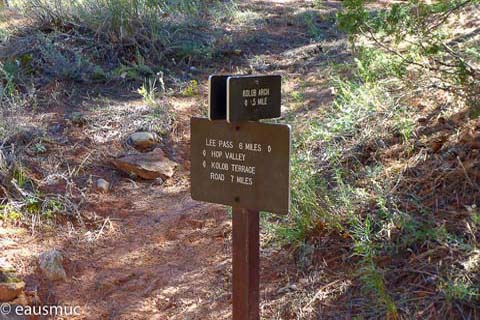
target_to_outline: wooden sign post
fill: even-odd
[[[280,76],[211,76],[209,80],[209,118],[191,118],[191,197],[196,200],[233,206],[233,320],[259,320],[260,275],[259,236],[259,211],[265,211],[280,214],[288,214],[290,199],[289,183],[290,179],[290,126],[286,125],[261,123],[254,120],[276,117],[280,116]]]
[[[232,298],[233,302],[233,320],[259,320],[260,280],[260,259],[259,250],[260,246],[259,239],[259,211],[233,207],[233,221],[232,225],[233,231],[233,255],[232,259],[233,267],[233,294]]]

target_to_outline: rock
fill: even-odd
[[[65,125],[62,123],[53,123],[48,126],[47,131],[49,135],[50,136],[54,137],[63,135],[65,130]]]
[[[18,282],[4,282],[0,283],[0,302],[9,302],[15,299],[20,296],[23,292],[25,288],[25,283],[22,281]]]
[[[8,262],[6,258],[0,257],[0,274],[5,270],[14,270],[14,268],[12,264]]]
[[[12,265],[4,259],[0,259],[0,303],[9,302],[15,299],[18,299],[19,296],[23,294],[25,287],[25,283],[18,278]]]
[[[9,263],[5,261],[0,261],[0,283],[8,283],[21,282],[21,281],[17,276],[16,272],[13,266]]]
[[[146,132],[137,132],[135,133],[134,133],[129,137],[127,142],[136,149],[142,151],[144,151],[152,147],[156,144],[157,140],[156,136],[154,133]]]
[[[28,298],[24,292],[22,291],[15,300],[11,301],[11,304],[14,305],[19,305],[26,306],[30,304]]]
[[[62,264],[64,259],[62,253],[57,250],[53,250],[42,253],[39,258],[39,264],[40,268],[47,278],[52,281],[65,281],[67,278],[66,273],[64,269]]]
[[[101,178],[96,181],[96,190],[97,190],[104,193],[108,192],[110,188],[110,183],[104,179]]]
[[[0,269],[0,283],[15,283],[20,282],[22,281],[18,279],[13,269]]]
[[[28,126],[26,127],[20,128],[16,133],[8,138],[5,144],[7,145],[11,144],[22,145],[26,145],[33,141],[35,139],[40,138],[44,136],[44,132],[40,129],[32,126]]]
[[[153,185],[162,185],[164,182],[165,181],[161,178],[157,178],[152,184]]]
[[[39,319],[35,316],[28,316],[21,314],[16,314],[16,312],[14,310],[14,305],[11,305],[11,310],[10,308],[6,309],[10,312],[5,312],[5,314],[0,313],[0,320],[20,320]]]
[[[177,163],[168,159],[160,148],[157,148],[150,152],[138,154],[130,154],[124,155],[112,160],[113,164],[120,170],[129,174],[132,174],[148,180],[154,180],[161,177],[164,180],[173,176]]]

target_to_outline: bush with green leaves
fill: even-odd
[[[480,0],[444,0],[428,3],[423,1],[413,0],[393,4],[381,9],[372,9],[368,4],[372,1],[362,0],[347,0],[343,2],[344,9],[336,15],[339,28],[348,33],[354,47],[359,37],[363,36],[392,57],[401,61],[404,68],[411,66],[427,71],[437,79],[435,86],[466,96],[473,102],[478,101],[476,97],[480,92],[480,61],[478,51],[479,41],[473,35],[461,36],[456,36],[454,30],[462,14],[468,14],[468,10],[479,5]]]

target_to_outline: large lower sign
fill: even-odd
[[[277,118],[281,116],[281,77],[278,75],[271,75],[267,76],[232,76],[227,78],[227,122],[254,120]]]
[[[251,122],[228,123],[220,120],[213,121],[202,118],[191,118],[191,197],[196,200],[222,204],[238,207],[267,211],[278,214],[287,214],[289,210],[290,149],[290,126],[286,125]]]

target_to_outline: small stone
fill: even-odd
[[[50,136],[60,136],[64,134],[65,129],[65,125],[62,123],[53,123],[48,126],[47,131]]]
[[[136,149],[142,151],[144,151],[152,147],[156,144],[157,140],[156,136],[154,133],[146,132],[137,132],[135,133],[134,133],[129,137],[127,142]]]
[[[67,278],[66,273],[64,269],[62,264],[64,259],[62,253],[57,250],[53,250],[42,253],[39,258],[39,264],[40,268],[47,278],[51,281],[65,281]]]
[[[110,183],[104,179],[101,178],[96,181],[96,190],[97,190],[104,193],[108,192],[110,188]]]
[[[27,126],[27,127],[20,128],[16,133],[8,138],[5,144],[8,145],[14,143],[12,144],[21,145],[26,145],[33,141],[35,139],[40,138],[44,136],[44,132],[40,129],[36,127],[31,126]]]
[[[118,158],[112,160],[113,164],[120,170],[129,174],[137,176],[147,180],[154,180],[161,177],[164,180],[173,176],[177,163],[167,158],[164,153],[159,147],[150,152],[138,154],[129,154],[117,157]]]
[[[329,87],[330,95],[335,96],[337,93],[337,91],[335,87]]]
[[[154,180],[152,184],[153,185],[161,185],[165,182],[164,179],[160,178],[158,178]]]
[[[11,264],[7,263],[5,264],[0,265],[0,283],[18,283],[22,281],[18,278],[14,268]]]
[[[25,283],[21,281],[19,282],[14,282],[0,283],[0,302],[8,302],[13,300],[20,296],[20,294],[24,292],[25,287]]]
[[[2,257],[0,257],[0,273],[5,270],[14,270],[14,269],[13,265],[4,258]]]

